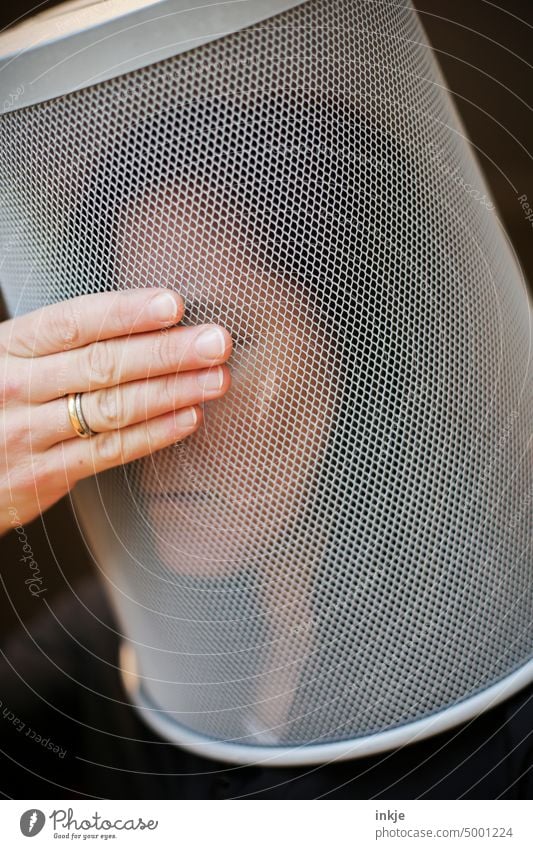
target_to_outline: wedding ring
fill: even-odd
[[[72,425],[77,435],[82,438],[88,438],[95,434],[88,425],[83,415],[81,399],[83,393],[70,393],[67,397],[68,409],[69,417]]]

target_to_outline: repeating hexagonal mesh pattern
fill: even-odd
[[[145,695],[179,724],[216,739],[284,745],[358,738],[434,714],[488,687],[525,663],[532,651],[531,442],[532,411],[529,308],[519,272],[413,10],[402,4],[341,0],[311,0],[292,11],[183,55],[68,96],[2,118],[1,280],[14,313],[87,292],[145,285],[176,286],[188,302],[187,322],[220,321],[234,335],[233,385],[226,399],[205,406],[205,427],[187,442],[84,483],[80,512],[126,632],[136,647]]]

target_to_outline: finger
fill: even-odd
[[[95,435],[86,440],[78,439],[67,440],[49,449],[44,456],[52,467],[62,466],[70,488],[78,480],[140,458],[170,445],[185,438],[196,431],[202,425],[203,417],[201,407],[194,406],[182,409],[121,429]]]
[[[229,333],[217,325],[203,325],[196,327],[176,327],[164,333],[159,332],[142,334],[125,339],[114,339],[95,343],[80,349],[40,358],[32,362],[31,375],[26,383],[29,400],[33,402],[44,402],[71,392],[85,392],[165,374],[200,369],[223,363],[230,356],[232,344]]]
[[[2,343],[10,354],[24,358],[44,356],[82,347],[94,341],[154,330],[177,323],[182,319],[184,308],[183,301],[177,293],[168,289],[140,288],[117,292],[107,292],[81,296],[42,308],[23,316],[4,322],[0,331]]]
[[[84,393],[81,400],[84,419],[92,431],[99,433],[122,428],[160,416],[170,411],[192,406],[221,397],[228,389],[231,381],[229,369],[225,366],[216,366],[212,369],[167,375],[142,381],[134,381],[94,392]],[[66,397],[31,408],[38,411],[39,422],[31,428],[33,449],[44,450],[65,439],[78,438],[70,421]]]

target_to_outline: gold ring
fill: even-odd
[[[72,425],[77,435],[82,438],[88,438],[95,434],[88,425],[83,415],[81,403],[81,399],[82,393],[70,393],[67,397],[68,409],[69,417]]]

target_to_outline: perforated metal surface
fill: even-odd
[[[312,0],[297,9],[191,52],[75,94],[2,117],[1,277],[11,310],[19,312],[81,293],[131,286],[174,286],[187,298],[189,322],[220,321],[237,340],[232,360],[233,386],[227,398],[206,407],[206,427],[185,443],[85,483],[80,489],[80,514],[127,634],[134,645],[146,699],[185,728],[220,741],[283,746],[363,738],[446,710],[520,669],[533,655],[533,607],[530,311],[518,270],[413,11],[403,5],[359,0]]]

